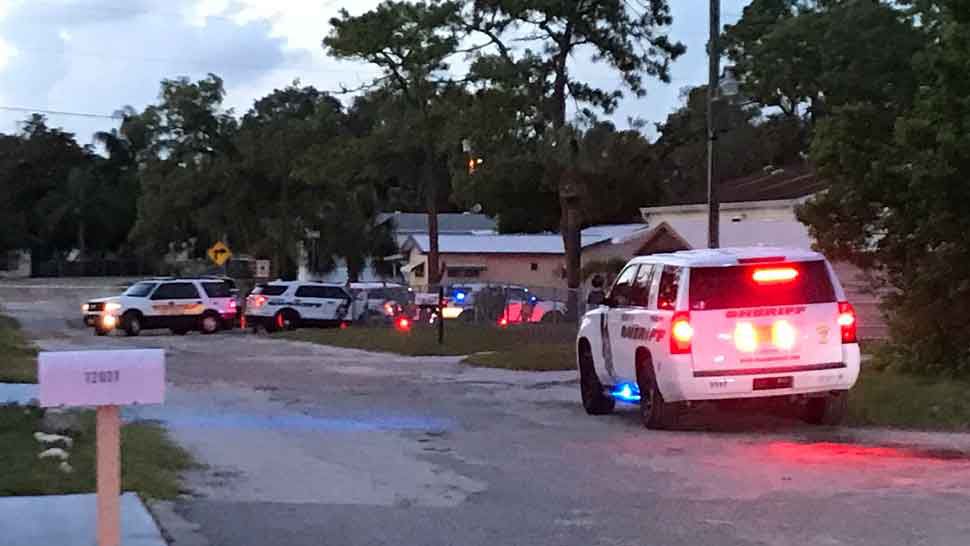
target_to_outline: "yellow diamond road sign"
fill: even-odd
[[[232,254],[228,247],[221,241],[215,243],[207,252],[208,257],[218,266],[222,266],[231,258]]]

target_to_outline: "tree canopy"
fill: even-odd
[[[296,82],[271,92],[240,114],[224,108],[224,82],[214,74],[196,81],[180,78],[162,80],[157,100],[140,111],[120,109],[121,127],[95,134],[95,145],[86,146],[39,115],[30,116],[14,134],[0,135],[0,209],[7,221],[0,250],[30,249],[36,257],[183,252],[199,257],[213,240],[226,239],[236,252],[274,259],[279,275],[292,276],[301,257],[321,273],[343,262],[354,279],[369,265],[387,270],[384,258],[397,252],[388,226],[374,221],[382,211],[431,212],[480,210],[497,218],[501,232],[561,232],[567,251],[568,285],[576,288],[580,279],[578,230],[589,224],[635,222],[640,206],[703,200],[705,192],[706,87],[684,88],[682,105],[647,134],[639,124],[625,129],[598,117],[613,114],[623,94],[643,97],[648,79],[669,82],[669,67],[685,49],[666,34],[672,19],[666,0],[430,0],[422,2],[387,1],[359,16],[341,12],[322,44],[331,56],[374,64],[382,74],[363,87],[338,96]],[[959,319],[970,306],[970,220],[965,173],[970,172],[970,7],[965,0],[752,0],[738,22],[723,29],[727,55],[740,79],[743,98],[722,100],[716,113],[719,179],[741,177],[769,166],[808,161],[828,187],[797,212],[827,257],[861,264],[880,283],[892,329],[891,362],[929,372],[970,373],[970,328]],[[583,56],[607,66],[621,81],[612,87],[583,77],[574,62]]]

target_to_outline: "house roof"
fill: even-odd
[[[812,248],[812,240],[805,225],[792,220],[745,220],[738,222],[721,222],[719,226],[720,232],[720,243],[722,247],[784,247],[808,250]],[[707,247],[708,228],[706,219],[673,219],[666,220],[655,227],[658,231],[667,227],[689,244],[691,248],[700,249]]]
[[[449,234],[441,233],[439,237],[439,252],[455,254],[565,254],[561,235],[556,233],[528,234]],[[581,243],[584,248],[597,244],[608,243],[615,244],[620,243],[641,232],[646,232],[651,229],[645,224],[612,225],[594,226],[583,230],[581,234]],[[429,247],[429,236],[425,233],[414,233],[400,246],[405,247],[411,242],[422,252],[427,252]]]
[[[788,200],[803,198],[825,189],[828,185],[819,179],[810,165],[804,162],[799,162],[776,168],[769,166],[760,171],[747,176],[723,181],[718,185],[718,195],[722,203]],[[706,197],[700,198],[694,194],[678,198],[674,198],[666,204],[671,205],[685,205],[706,203]]]
[[[529,235],[481,235],[459,234],[441,234],[438,238],[439,252],[443,254],[563,254],[563,243],[560,236],[551,234]],[[409,239],[405,246],[412,243],[422,252],[427,252],[429,248],[429,236],[425,234],[413,234]]]
[[[581,235],[584,239],[584,246],[588,246],[585,242],[587,238],[591,244],[597,244],[607,242],[614,244],[619,244],[633,237],[650,230],[650,226],[644,223],[637,223],[633,224],[628,224],[606,225],[592,226],[583,230]]]
[[[483,214],[463,213],[439,213],[438,218],[438,225],[439,233],[470,233],[482,231],[493,232],[497,230],[497,224],[495,220]],[[415,213],[395,212],[393,213],[380,213],[377,218],[377,223],[383,223],[393,219],[395,230],[398,234],[420,233],[428,233],[427,213]]]

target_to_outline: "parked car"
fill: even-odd
[[[408,306],[412,299],[411,293],[407,287],[401,284],[381,282],[358,282],[349,284],[350,291],[354,299],[352,314],[353,320],[380,324],[389,323]]]
[[[796,249],[753,247],[686,251],[633,258],[619,274],[603,305],[586,313],[581,322],[576,345],[583,405],[589,414],[611,413],[616,400],[639,403],[641,419],[648,428],[670,427],[689,403],[736,401],[743,399],[762,399],[787,404],[794,403],[806,421],[817,424],[837,425],[846,413],[848,392],[856,383],[860,368],[856,314],[830,264],[818,253]]]
[[[342,285],[326,283],[295,281],[276,281],[271,283],[256,286],[247,299],[246,308],[246,323],[255,327],[263,327],[270,331],[295,329],[304,326],[314,326],[333,327],[349,320],[353,299]]]
[[[155,278],[135,283],[119,296],[92,300],[81,306],[85,324],[93,329],[97,335],[104,335],[116,329],[120,329],[130,336],[137,336],[145,329],[158,329],[167,328],[179,336],[195,329],[205,334],[212,334],[230,325],[237,312],[237,302],[228,285],[221,280],[210,278]]]
[[[504,311],[499,319],[503,325],[509,324],[542,322],[546,323],[563,322],[565,318],[566,306],[563,302],[543,299],[527,288],[514,286],[508,288],[505,293],[507,302]]]

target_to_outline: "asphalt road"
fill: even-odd
[[[852,429],[820,429],[773,417],[706,413],[693,416],[682,431],[656,432],[641,428],[634,407],[623,407],[611,417],[589,417],[580,408],[574,373],[515,373],[465,367],[452,358],[406,358],[315,346],[238,333],[176,337],[165,334],[99,338],[76,325],[79,301],[109,289],[81,288],[22,289],[0,284],[3,312],[18,316],[43,349],[162,347],[168,352],[168,404],[127,410],[126,418],[159,419],[207,468],[186,475],[186,495],[174,504],[155,504],[156,515],[175,545],[468,545],[883,545],[955,545],[970,544],[970,436]]]

